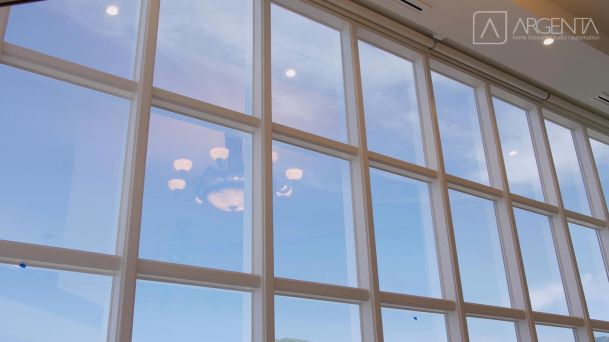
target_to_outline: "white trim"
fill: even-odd
[[[445,313],[454,311],[456,308],[455,302],[451,300],[436,298],[423,297],[398,293],[386,292],[380,292],[380,300],[383,307],[424,311]]]
[[[293,128],[276,123],[272,123],[273,139],[282,142],[318,152],[343,159],[350,160],[358,154],[358,148],[354,146],[343,143]]]
[[[7,31],[10,14],[10,7],[3,7],[1,8],[0,9],[0,53],[2,53],[3,47],[3,45],[5,41],[5,36]]]
[[[459,270],[457,252],[451,213],[448,189],[449,185],[444,166],[444,160],[440,138],[439,124],[435,104],[429,59],[426,58],[415,64],[416,85],[419,99],[424,101],[420,101],[420,106],[422,121],[422,134],[425,140],[427,163],[438,170],[438,176],[430,185],[430,193],[436,241],[436,249],[443,295],[447,299],[454,301],[455,305],[455,311],[446,314],[447,333],[450,341],[468,341],[469,337]]]
[[[260,125],[260,119],[255,117],[227,109],[189,97],[183,96],[179,94],[157,88],[152,88],[152,105],[156,107],[177,113],[224,126],[251,133]]]
[[[117,235],[117,254],[122,256],[120,272],[114,279],[109,325],[108,342],[130,342],[132,337],[133,320],[140,237],[140,231],[149,125],[151,105],[153,76],[157,34],[160,5],[160,0],[145,0],[140,10],[140,22],[136,57],[135,78],[139,85],[131,106],[129,129],[120,213],[119,226],[119,231]]]
[[[585,323],[584,319],[577,317],[567,316],[547,313],[537,312],[533,312],[533,316],[536,322],[537,323],[545,325],[563,326],[568,327],[584,327]]]
[[[568,224],[561,195],[555,167],[551,157],[551,150],[545,126],[544,117],[540,108],[530,120],[538,129],[532,132],[534,136],[534,140],[539,140],[543,146],[543,149],[540,145],[540,154],[542,158],[548,160],[548,169],[545,176],[551,179],[548,183],[549,189],[547,189],[552,198],[558,201],[559,215],[552,216],[550,220],[551,222],[552,232],[567,301],[569,308],[570,316],[583,317],[584,325],[574,330],[578,340],[584,341],[593,339],[593,333],[591,329],[587,307],[582,285],[568,228]],[[540,315],[536,312],[534,315],[536,320],[546,319],[542,317],[552,317],[552,315],[545,314],[538,318]],[[553,317],[560,317],[558,314]]]
[[[281,278],[275,278],[274,282],[275,286],[275,294],[280,295],[297,297],[332,301],[336,301],[348,303],[359,303],[367,301],[369,298],[369,293],[366,289],[318,283],[298,280]]]
[[[193,266],[149,260],[140,259],[138,263],[138,279],[167,282],[218,288],[250,291],[260,286],[260,277],[256,275],[244,273],[219,270]]]
[[[354,252],[356,257],[358,285],[368,291],[369,295],[366,301],[360,305],[361,328],[363,341],[383,341],[383,335],[379,289],[378,266],[376,255],[376,249],[369,168],[367,141],[359,56],[359,47],[357,37],[357,28],[350,24],[348,29],[341,31],[341,39],[347,111],[347,121],[350,141],[357,144],[359,157],[352,160],[351,165],[352,211],[355,237]]]
[[[497,319],[518,321],[522,321],[526,318],[526,314],[524,310],[520,309],[479,304],[466,302],[464,304],[464,308],[467,316]],[[530,336],[529,334],[524,336]]]
[[[517,321],[521,341],[535,340],[533,322],[575,327],[579,340],[591,339],[591,329],[609,330],[609,322],[589,319],[567,225],[569,221],[598,229],[605,260],[609,260],[609,218],[587,136],[609,143],[609,122],[552,96],[546,101],[547,93],[466,56],[347,0],[276,0],[279,4],[340,31],[342,41],[349,143],[335,141],[271,121],[270,0],[254,0],[254,38],[253,117],[157,88],[152,86],[159,5],[159,0],[145,0],[141,14],[135,82],[8,43],[0,44],[0,62],[89,88],[133,100],[125,167],[125,176],[116,256],[0,240],[0,262],[13,264],[22,261],[32,266],[109,275],[114,275],[108,342],[130,341],[136,278],[240,290],[253,292],[252,335],[255,342],[274,341],[274,293],[360,304],[363,341],[382,341],[380,306],[446,313],[450,341],[467,340],[466,315]],[[253,134],[253,274],[231,272],[138,259],[139,233],[149,116],[151,105]],[[350,161],[357,254],[358,288],[273,278],[272,166],[271,151],[273,138],[315,151]],[[374,167],[429,183],[443,299],[429,298],[379,291],[368,167]],[[367,150],[357,48],[359,38],[413,62],[427,166],[416,165]],[[495,201],[503,248],[514,308],[501,308],[463,302],[448,194],[449,187]],[[489,173],[494,188],[445,173],[430,75],[430,63],[440,72],[475,89]],[[531,312],[515,228],[512,207],[535,211],[551,217],[560,265],[571,310],[571,317]],[[493,94],[526,110],[544,189],[548,204],[509,193],[491,99]],[[580,167],[585,179],[594,217],[568,211],[563,208],[540,108],[545,116],[573,129]],[[0,12],[0,39],[8,11],[3,8]],[[363,9],[358,15],[346,9]]]
[[[375,168],[411,178],[421,180],[426,182],[430,182],[438,176],[438,172],[434,170],[418,165],[387,156],[374,152],[368,152],[368,155],[370,166]]]
[[[35,267],[41,267],[71,271],[83,272],[112,275],[119,269],[120,261],[120,257],[113,255],[81,251],[70,249],[46,246],[2,240],[0,240],[0,262],[10,264],[16,265],[23,262],[28,266]]]
[[[508,283],[512,306],[521,311],[518,313],[514,311],[512,317],[517,319],[516,324],[520,340],[536,340],[535,324],[531,315],[532,309],[529,295],[529,291],[518,237],[517,230],[507,172],[505,166],[498,127],[490,85],[486,81],[481,93],[478,97],[480,110],[482,117],[482,129],[488,133],[485,135],[486,145],[494,147],[487,150],[490,178],[494,179],[493,183],[502,185],[505,196],[495,202],[495,208],[502,249],[505,270]]]
[[[275,341],[274,274],[273,204],[272,135],[271,60],[271,5],[269,0],[254,0],[253,5],[254,18],[253,23],[254,40],[253,73],[253,115],[260,120],[260,124],[253,134],[253,156],[252,175],[254,180],[252,187],[252,244],[252,262],[253,272],[260,277],[261,281],[260,287],[253,292],[252,301],[252,342],[259,342]]]
[[[100,71],[81,65],[47,55],[25,48],[5,42],[3,46],[2,54],[0,54],[0,63],[30,71],[92,89],[129,99],[133,97],[137,84],[133,81]]]

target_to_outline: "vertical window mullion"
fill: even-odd
[[[367,289],[370,295],[368,300],[362,304],[360,309],[362,336],[362,341],[383,341],[383,334],[381,318],[381,307],[379,290],[378,271],[372,209],[368,155],[360,69],[357,30],[353,24],[349,24],[341,33],[342,52],[347,113],[347,124],[349,143],[358,145],[358,156],[351,162],[353,206],[358,286]]]
[[[438,177],[430,183],[430,193],[436,239],[436,246],[438,253],[438,257],[443,296],[447,299],[455,301],[456,311],[446,313],[447,333],[451,341],[468,341],[468,331],[456,249],[456,245],[452,219],[450,215],[451,211],[448,190],[448,185],[440,136],[440,131],[433,90],[429,56],[425,56],[419,60],[415,62],[415,79],[420,105],[422,133],[425,149],[427,165],[438,170]]]
[[[253,71],[253,114],[260,119],[260,125],[253,134],[253,152],[252,165],[253,179],[252,185],[253,241],[253,273],[261,277],[261,285],[253,292],[252,315],[252,342],[275,341],[274,277],[273,202],[272,130],[271,64],[271,4],[269,0],[254,0],[253,22],[254,26]]]
[[[495,207],[499,231],[510,292],[513,307],[525,310],[526,320],[516,322],[519,336],[521,340],[535,340],[536,335],[528,289],[524,274],[524,266],[516,231],[515,220],[506,170],[503,157],[495,113],[488,82],[484,82],[483,86],[477,90],[478,104],[482,127],[485,143],[491,183],[496,186],[502,185],[503,197],[495,202]]]
[[[552,234],[556,248],[570,312],[570,316],[583,317],[585,323],[584,327],[579,327],[575,328],[575,333],[578,339],[582,341],[590,340],[592,337],[592,332],[581,281],[577,268],[574,251],[568,230],[568,223],[558,182],[558,178],[552,156],[541,107],[537,107],[537,110],[530,112],[531,129],[538,153],[541,162],[546,162],[546,168],[542,167],[542,179],[545,178],[544,185],[549,187],[546,191],[549,202],[555,200],[559,210],[558,215],[551,216]]]
[[[2,51],[2,49],[9,18],[10,13],[10,9],[9,5],[4,7],[0,8],[0,54]]]
[[[585,127],[580,126],[572,132],[573,134],[576,150],[579,156],[580,163],[592,213],[594,217],[607,220],[607,215],[605,199],[596,166],[590,143],[590,139]]]
[[[135,71],[135,78],[138,83],[137,90],[132,102],[129,124],[126,159],[117,240],[117,253],[121,258],[121,266],[118,273],[114,279],[110,312],[108,342],[124,342],[131,341],[137,271],[142,205],[150,113],[151,106],[153,74],[160,3],[160,0],[147,0],[142,2],[139,27]]]

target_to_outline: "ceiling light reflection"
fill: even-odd
[[[285,75],[290,78],[292,78],[296,76],[296,70],[292,68],[287,68],[289,69],[286,69]]]
[[[509,151],[508,154],[508,155],[512,157],[518,155],[518,151],[516,150],[511,150],[513,151]]]
[[[554,39],[550,37],[544,39],[543,44],[547,46],[552,44],[554,43]]]
[[[186,181],[182,179],[172,179],[168,181],[168,186],[171,191],[182,190],[184,189],[186,185]]]
[[[212,159],[217,160],[222,159],[220,160],[225,160],[228,158],[229,154],[229,149],[228,149],[224,147],[215,147],[210,150],[210,155]]]
[[[289,168],[291,169],[287,169],[285,172],[286,177],[290,180],[300,180],[303,176],[303,170],[298,168]]]
[[[106,13],[111,16],[115,16],[119,14],[119,10],[118,6],[114,5],[111,5],[106,8]]]
[[[173,161],[173,166],[176,171],[183,171],[187,172],[191,170],[193,164],[191,160],[187,159],[177,159]]]

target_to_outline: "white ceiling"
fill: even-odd
[[[605,105],[593,98],[602,92],[609,94],[609,35],[601,31],[609,26],[609,1],[605,0],[470,0],[414,0],[423,6],[425,11],[419,12],[400,5],[400,0],[355,0],[362,4],[375,9],[392,18],[423,30],[442,38],[443,42],[472,54],[491,64],[515,74],[552,93],[566,97],[589,109],[609,117],[609,105]],[[472,45],[472,17],[473,13],[482,10],[508,11],[509,26],[513,28],[518,17],[576,17],[592,16],[600,32],[600,40],[593,43],[571,40],[557,41],[549,46],[545,46],[539,41],[516,41],[509,39],[505,45]]]

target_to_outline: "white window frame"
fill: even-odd
[[[472,316],[512,321],[516,324],[520,341],[536,341],[535,323],[574,328],[579,341],[593,341],[593,330],[609,332],[609,321],[590,320],[568,229],[569,221],[598,230],[605,261],[609,260],[609,216],[588,137],[609,143],[609,131],[592,130],[588,119],[576,120],[571,111],[527,96],[498,80],[423,48],[413,30],[395,23],[384,22],[390,29],[364,18],[355,18],[325,0],[276,0],[275,3],[340,31],[349,143],[343,143],[272,122],[270,59],[270,0],[254,0],[253,116],[247,115],[153,87],[153,78],[160,0],[143,0],[139,25],[134,80],[126,79],[24,48],[3,41],[11,9],[0,7],[0,63],[128,99],[131,105],[116,254],[112,255],[0,240],[0,262],[12,264],[22,262],[32,266],[114,276],[107,342],[131,341],[136,281],[141,279],[252,292],[252,342],[274,341],[274,294],[360,304],[362,341],[383,341],[381,307],[386,307],[445,313],[449,341],[468,341],[466,317]],[[153,106],[253,134],[253,273],[233,272],[140,259],[138,254],[149,120]],[[272,140],[277,140],[350,161],[358,283],[356,288],[277,278],[273,276]],[[370,166],[429,183],[443,299],[430,298],[379,291],[369,172]],[[420,166],[368,151],[367,146],[358,51],[359,38],[413,62],[426,165]],[[448,192],[450,188],[494,200],[512,307],[504,308],[463,302]],[[445,173],[431,77],[431,68],[474,87],[491,186],[482,185]],[[570,312],[569,316],[533,312],[531,307],[513,214],[513,207],[536,211],[550,217]],[[547,204],[510,193],[501,150],[492,101],[493,95],[526,109]],[[589,216],[564,210],[545,130],[544,117],[571,127],[593,215]]]

